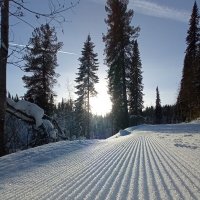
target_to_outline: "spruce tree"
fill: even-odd
[[[189,29],[187,33],[186,42],[187,46],[184,61],[181,84],[179,94],[177,100],[177,113],[178,117],[181,121],[190,120],[196,117],[198,117],[197,111],[200,109],[199,104],[200,106],[199,95],[200,92],[199,87],[200,83],[199,74],[199,44],[200,40],[199,23],[199,14],[197,5],[196,1],[195,1],[189,23]]]
[[[98,83],[99,79],[96,73],[98,69],[98,64],[97,55],[94,51],[94,44],[91,40],[91,39],[90,35],[88,35],[82,51],[82,55],[79,59],[80,63],[80,67],[78,68],[79,72],[77,74],[78,76],[75,81],[77,83],[76,88],[77,89],[76,93],[78,97],[75,102],[76,112],[77,121],[80,134],[87,137],[88,138],[90,138],[90,97],[96,96],[97,92],[94,87],[95,83]]]
[[[162,110],[160,96],[158,86],[156,89],[156,99],[155,114],[155,124],[161,124],[162,122]]]
[[[108,26],[107,34],[103,36],[103,40],[105,44],[106,63],[108,67],[108,82],[109,92],[111,96],[112,106],[112,113],[114,124],[114,131],[118,131],[120,129],[126,128],[129,124],[128,110],[127,95],[127,85],[126,80],[127,76],[126,72],[128,68],[129,64],[129,54],[131,46],[132,39],[137,35],[138,29],[131,26],[131,22],[133,15],[133,10],[128,10],[128,5],[129,1],[119,0],[107,0],[105,9],[107,13],[107,19],[105,19],[105,22]]]
[[[53,99],[52,99],[55,94],[53,91],[53,87],[57,81],[58,74],[55,72],[55,68],[58,66],[57,61],[57,54],[58,50],[60,50],[62,46],[62,42],[57,42],[57,38],[54,26],[50,28],[49,24],[39,26],[41,27],[36,28],[32,34],[32,38],[30,38],[29,45],[27,49],[26,55],[23,57],[26,63],[24,67],[25,72],[29,73],[29,76],[26,75],[22,78],[25,84],[25,87],[28,89],[25,95],[25,99],[33,102],[37,104],[44,109],[47,114],[51,114],[51,111]]]
[[[134,42],[131,59],[131,63],[128,75],[128,82],[129,100],[129,111],[130,115],[134,115],[139,116],[142,114],[143,104],[143,95],[142,91],[143,91],[142,77],[142,73],[141,69],[142,67],[139,50],[137,40]]]

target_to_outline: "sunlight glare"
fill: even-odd
[[[107,89],[106,82],[102,82],[96,85],[96,89],[98,93],[99,94],[95,97],[92,97],[90,100],[91,110],[92,114],[96,115],[100,115],[104,116],[111,111],[112,105],[111,103],[109,94],[107,93]]]

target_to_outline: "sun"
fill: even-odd
[[[100,115],[104,116],[111,111],[112,105],[111,100],[110,102],[110,97],[107,92],[107,87],[105,82],[101,82],[96,85],[96,89],[98,93],[99,94],[95,97],[91,97],[90,99],[90,103],[91,109],[92,114],[96,115]]]

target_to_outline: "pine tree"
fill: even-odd
[[[25,87],[28,89],[25,95],[26,99],[33,102],[37,104],[44,109],[47,114],[51,114],[50,108],[52,107],[51,103],[52,101],[52,97],[56,95],[53,91],[53,87],[57,80],[58,74],[56,74],[55,69],[57,66],[57,55],[58,50],[60,50],[62,46],[62,42],[57,42],[57,38],[54,26],[50,28],[49,24],[45,24],[40,26],[41,27],[35,29],[29,42],[31,47],[28,47],[26,55],[23,57],[26,63],[24,69],[26,73],[31,73],[30,77],[26,75],[22,78],[25,84]]]
[[[196,65],[194,73],[195,75],[194,79],[195,91],[196,103],[195,101],[194,117],[192,118],[196,119],[194,118],[200,117],[200,24],[198,27],[198,48],[197,52]],[[199,24],[200,15],[198,11],[198,22]]]
[[[190,28],[189,26],[188,34],[186,38],[186,42],[187,46],[184,60],[184,64],[182,77],[180,89],[179,94],[177,100],[177,109],[178,117],[182,120],[180,121],[190,120],[198,116],[196,112],[200,107],[199,95],[200,91],[199,89],[200,83],[200,79],[198,78],[199,74],[199,66],[198,62],[199,58],[199,50],[198,45],[200,41],[199,24],[199,14],[197,5],[196,0],[193,7],[193,8],[191,17],[189,22]]]
[[[19,100],[19,98],[17,94],[16,95],[14,99],[15,102],[18,102]]]
[[[132,39],[136,36],[139,29],[131,26],[131,22],[133,15],[133,10],[128,10],[127,6],[128,6],[129,1],[119,0],[107,0],[107,3],[105,9],[107,13],[107,19],[104,20],[108,26],[107,34],[103,36],[103,40],[105,44],[106,64],[109,66],[108,73],[108,82],[109,92],[111,96],[111,100],[113,105],[112,108],[112,112],[114,124],[114,131],[117,131],[126,127],[129,125],[128,109],[127,96],[126,72],[129,64],[129,60],[128,55],[130,51]]]
[[[94,51],[94,44],[91,40],[91,38],[89,34],[85,43],[82,51],[82,55],[79,59],[80,63],[80,67],[78,68],[79,72],[77,73],[78,77],[75,80],[77,84],[76,89],[77,89],[76,93],[78,97],[75,102],[76,110],[77,121],[80,134],[85,136],[90,139],[90,97],[95,96],[97,93],[94,86],[95,83],[98,83],[99,79],[97,75],[96,76],[97,69],[98,71],[97,55]]]
[[[7,98],[11,99],[11,95],[9,91],[7,97]]]
[[[142,77],[142,73],[141,69],[142,67],[139,50],[137,40],[134,42],[131,60],[131,63],[128,76],[128,82],[129,100],[129,111],[130,115],[134,115],[139,116],[142,114],[143,104],[143,95],[142,91],[143,91]]]
[[[155,124],[161,124],[162,122],[162,110],[160,96],[158,86],[156,89],[156,100],[155,115]]]

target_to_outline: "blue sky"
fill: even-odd
[[[159,86],[161,101],[162,105],[175,103],[181,78],[184,55],[186,47],[185,40],[187,33],[189,19],[194,1],[188,0],[129,0],[129,8],[134,9],[134,16],[131,24],[135,26],[140,26],[141,30],[138,40],[142,63],[144,91],[144,102],[145,106],[150,106],[155,104],[155,95],[156,87]],[[102,41],[102,33],[106,33],[107,25],[103,22],[106,17],[105,6],[105,0],[81,0],[79,5],[72,10],[66,13],[65,18],[69,21],[63,24],[64,35],[58,26],[57,31],[58,40],[64,43],[63,50],[74,54],[58,53],[58,60],[59,66],[56,71],[61,75],[58,80],[55,90],[58,96],[58,101],[63,97],[68,98],[70,90],[71,97],[76,98],[73,94],[74,90],[74,82],[79,64],[78,59],[81,53],[82,48],[88,34],[90,34],[92,39],[96,46],[94,51],[98,53],[99,65],[99,69],[98,74],[100,78],[100,83],[96,86],[100,96],[93,102],[93,113],[104,114],[106,110],[110,110],[109,97],[107,91],[106,84],[107,68],[104,64],[104,44]],[[24,84],[21,79],[23,72],[19,69],[9,65],[7,79],[7,89],[13,95],[17,94],[22,95],[25,93]],[[21,22],[15,25],[17,19],[11,18],[11,24],[14,25],[11,29],[11,43],[22,44],[26,44],[31,36],[33,29]],[[34,9],[45,9],[45,0],[41,6],[41,0],[34,0],[34,4],[30,1],[26,2]],[[24,19],[28,19],[32,25],[40,26],[37,22],[33,20],[30,16],[26,15]],[[200,6],[199,0],[196,3]],[[96,107],[100,108],[95,110]]]

